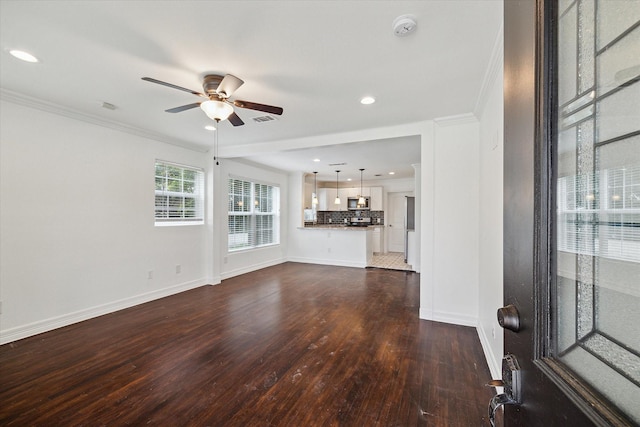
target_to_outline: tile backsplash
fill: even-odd
[[[363,210],[359,211],[317,211],[317,224],[337,224],[344,223],[345,221],[349,222],[351,218],[358,217],[367,218],[371,218],[371,225],[384,225],[384,211]]]

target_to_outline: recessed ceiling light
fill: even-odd
[[[316,158],[312,160],[315,162],[320,162],[320,159]]]
[[[352,178],[348,178],[347,181],[352,181]]]
[[[375,103],[375,98],[374,98],[370,96],[365,96],[360,100],[361,104],[365,105],[369,105]]]
[[[21,60],[28,62],[34,63],[38,62],[38,59],[34,56],[26,52],[18,50],[10,50],[9,53],[13,56]]]
[[[211,131],[215,131],[217,129],[212,125],[206,125],[204,128],[207,130]]]
[[[388,175],[393,175],[396,173],[392,171],[388,173],[390,174]]]

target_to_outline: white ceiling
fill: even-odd
[[[318,178],[331,180],[335,169],[330,163],[347,163],[344,168],[359,177],[358,168],[366,168],[365,179],[394,170],[399,178],[412,175],[411,164],[419,162],[419,142],[415,137],[273,152],[264,148],[277,141],[290,141],[289,147],[295,148],[298,139],[412,123],[474,111],[502,21],[502,0],[393,1],[55,1],[0,0],[0,86],[4,98],[35,98],[50,107],[83,115],[204,152],[213,146],[213,132],[203,129],[211,122],[199,108],[171,115],[163,110],[202,100],[194,95],[140,80],[147,76],[201,92],[203,75],[232,73],[245,81],[232,98],[284,107],[284,114],[275,121],[256,123],[252,119],[267,113],[235,108],[246,124],[236,128],[224,121],[219,128],[220,153],[233,146],[247,146],[245,158],[287,170],[320,171]],[[391,29],[395,17],[410,13],[418,23],[417,31],[404,38],[396,37]],[[41,60],[36,64],[25,63],[8,55],[10,49],[27,50]],[[378,102],[364,107],[358,102],[363,95],[373,95]],[[116,105],[116,110],[102,108],[103,101]],[[321,163],[310,162],[317,156]]]

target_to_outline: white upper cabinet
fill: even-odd
[[[339,194],[341,201],[341,205],[335,205],[334,201],[336,196],[336,188],[318,188],[318,196],[319,202],[317,210],[322,211],[332,211],[347,210],[347,198],[360,196],[360,187],[339,188]],[[379,211],[383,210],[383,187],[363,187],[362,190],[363,196],[370,197],[370,210],[374,210]]]
[[[371,210],[379,211],[383,211],[383,191],[382,187],[369,187],[370,205]]]

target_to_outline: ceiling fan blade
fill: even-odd
[[[282,115],[283,111],[281,107],[272,106],[268,105],[251,102],[247,101],[235,100],[233,104],[238,107],[261,111],[270,113],[278,115]]]
[[[153,78],[147,77],[143,77],[142,80],[158,84],[176,89],[190,93],[199,96],[206,98],[208,98],[207,96],[199,92],[195,91],[185,88],[169,83],[158,80]]]
[[[234,112],[228,117],[229,122],[235,127],[235,126],[239,126],[244,125],[244,123],[240,117]]]
[[[226,98],[230,97],[240,86],[244,84],[244,81],[228,73],[222,80],[217,87],[216,92],[220,95]]]
[[[201,103],[195,103],[191,104],[181,106],[165,110],[165,112],[172,113],[176,113],[180,112],[194,108],[199,107]]]

